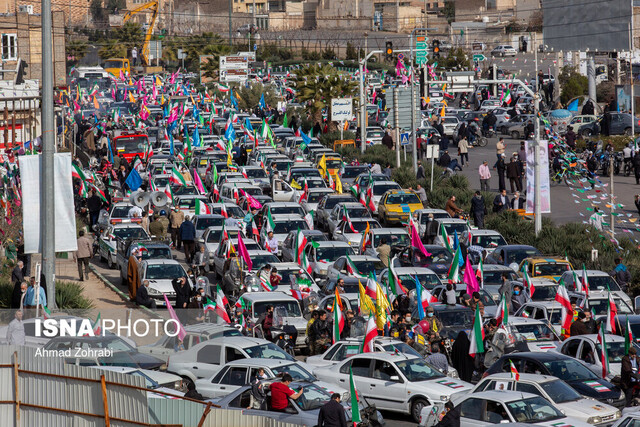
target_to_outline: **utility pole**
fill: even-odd
[[[609,164],[610,186],[610,202],[611,206],[610,213],[610,221],[611,237],[615,239],[615,207],[614,184],[614,178],[613,180],[614,172],[614,156],[609,156]]]
[[[397,160],[396,167],[399,168],[400,166],[400,148],[399,121],[399,90],[397,85],[393,87],[394,100],[393,98],[394,120],[394,130],[396,142],[396,162]]]
[[[55,178],[54,169],[55,135],[53,95],[53,79],[52,30],[51,0],[42,0],[41,5],[42,35],[42,125],[41,201],[40,221],[42,245],[42,258],[43,272],[49,297],[48,306],[51,310],[56,308],[55,297],[55,205],[54,180]]]
[[[539,118],[540,104],[540,96],[539,92],[536,92],[534,98],[534,111],[535,119],[534,123],[535,141],[534,156],[535,154],[534,165],[534,227],[536,236],[538,236],[541,230],[541,181],[540,160],[541,156],[540,137],[540,122]]]
[[[535,31],[533,34],[534,60],[534,62],[535,66],[533,76],[534,79],[536,92],[539,92],[538,81],[537,77],[538,67],[538,54],[537,39]]]
[[[365,90],[364,83],[364,65],[368,59],[370,57],[375,54],[381,53],[383,52],[379,50],[375,50],[366,54],[364,58],[359,60],[359,88],[360,110],[360,129],[361,149],[361,153],[364,153],[366,149],[366,124],[367,120],[366,113]]]
[[[232,22],[233,4],[233,0],[229,0],[229,2],[228,9],[229,7],[228,16],[228,24],[229,46],[232,47]]]

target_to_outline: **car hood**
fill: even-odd
[[[606,420],[613,421],[617,410],[615,407],[587,398],[582,398],[576,401],[555,404],[567,416],[586,422],[589,417],[596,416],[602,417]]]
[[[446,395],[449,396],[460,393],[465,393],[471,390],[473,386],[467,382],[457,379],[453,379],[449,377],[444,377],[430,380],[411,382],[409,387],[415,389],[422,389],[421,391],[436,400],[440,400],[440,396]]]
[[[362,234],[358,233],[343,233],[344,236],[351,245],[357,245],[361,242]]]
[[[161,279],[157,280],[153,279],[146,279],[149,280],[149,284],[150,288],[152,288],[163,293],[169,293],[173,294],[174,292],[171,279]]]
[[[335,363],[329,360],[324,359],[322,354],[318,355],[312,356],[307,357],[306,362],[306,364],[311,365],[313,369],[324,367],[326,367],[333,366]]]
[[[569,417],[563,417],[565,418],[556,419],[545,422],[533,423],[533,425],[553,427],[592,427],[591,425],[573,418]]]
[[[605,399],[607,400],[611,399],[616,400],[620,397],[620,390],[608,381],[601,379],[594,380],[564,380],[579,393],[585,396],[594,398],[601,401]],[[611,401],[606,403],[612,403]]]
[[[207,252],[214,252],[218,249],[219,245],[219,243],[205,243],[205,247]]]
[[[527,342],[528,349],[532,352],[538,352],[557,351],[558,347],[558,342],[552,341],[536,341],[534,342]]]
[[[308,323],[304,318],[300,317],[284,317],[283,320],[283,324],[286,325],[290,325],[294,326],[297,330],[306,330],[307,324]]]

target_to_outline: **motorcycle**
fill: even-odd
[[[624,160],[623,153],[619,152],[615,152],[617,153],[614,153],[614,173],[615,175],[619,175],[622,169],[622,164],[623,166]]]

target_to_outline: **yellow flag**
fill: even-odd
[[[446,113],[445,108],[447,107],[443,106],[440,112],[440,116],[443,117],[445,117],[445,111]]]
[[[161,100],[161,105],[164,105],[165,103],[165,99],[163,94],[162,93]]]
[[[295,179],[293,179],[290,184],[292,188],[299,190],[303,188],[297,183]]]
[[[336,192],[340,194],[344,193],[343,192],[342,185],[339,175],[340,174],[336,174],[336,178],[335,182],[336,186]]]
[[[376,282],[376,302],[375,311],[377,328],[380,330],[383,329],[387,321],[386,311],[390,306],[389,302],[379,283]]]
[[[132,93],[133,92],[129,92],[129,101],[133,103],[137,102],[136,101]]]
[[[156,83],[155,81],[156,86],[161,86],[162,84],[160,80],[159,76],[156,76]]]
[[[93,100],[94,108],[97,110],[99,110],[99,104],[97,100],[97,98],[94,94]]]
[[[365,314],[375,313],[375,307],[370,297],[366,295],[365,290],[360,281],[359,282],[359,292],[360,310],[361,314]]]
[[[325,172],[326,174],[326,157],[323,153],[323,155],[321,159],[318,163],[318,167],[322,169],[324,175]]]

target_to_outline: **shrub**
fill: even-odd
[[[56,281],[56,304],[59,309],[74,309],[87,310],[93,308],[93,302],[83,295],[83,287],[79,284],[74,282]]]

